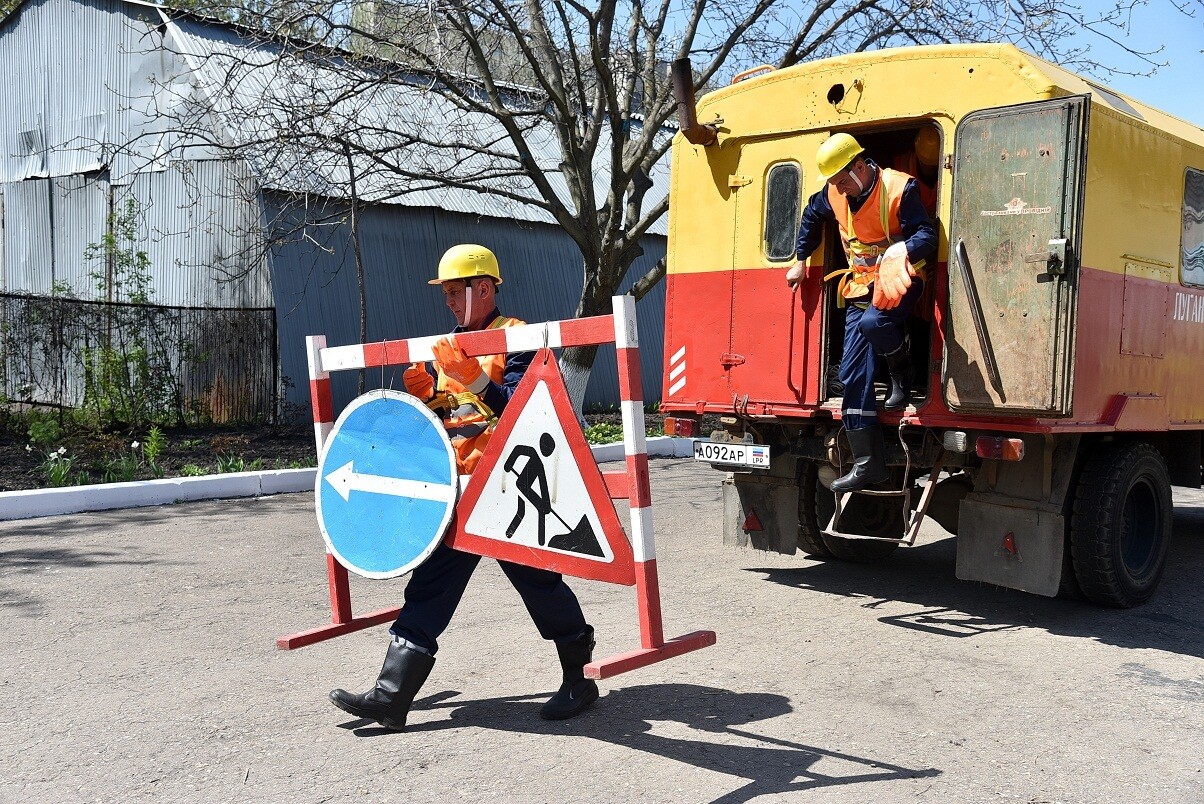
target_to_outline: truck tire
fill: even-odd
[[[1172,503],[1168,469],[1160,453],[1147,443],[1101,444],[1089,455],[1075,491],[1071,529],[1071,544],[1074,573],[1084,597],[1097,604],[1125,608],[1143,603],[1153,595],[1162,574],[1169,548],[1172,526]]]
[[[818,479],[818,467],[815,462],[803,459],[800,463],[798,515],[799,528],[798,543],[803,552],[815,558],[825,559],[834,558],[833,554],[824,542],[821,529],[827,524],[827,520],[820,520],[816,508],[816,490],[821,488]]]
[[[824,536],[822,531],[831,519],[835,504],[833,494],[818,482],[818,466],[813,461],[802,461],[803,469],[800,476],[799,503],[799,545],[806,553],[819,558],[835,558],[856,563],[871,563],[881,560],[897,550],[898,543]],[[895,498],[875,498],[855,494],[854,499],[842,517],[841,528],[846,532],[864,535],[901,537],[903,529],[902,508]]]

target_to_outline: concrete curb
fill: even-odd
[[[160,505],[186,501],[248,497],[309,491],[314,489],[316,468],[302,468],[161,479],[156,480],[15,491],[0,493],[0,520],[15,520],[84,512]],[[682,457],[692,454],[692,439],[667,437],[647,438],[649,456]],[[595,459],[599,463],[624,459],[623,443],[592,446]]]

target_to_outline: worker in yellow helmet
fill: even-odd
[[[439,339],[434,348],[436,359],[431,367],[414,363],[402,376],[408,392],[431,405],[442,418],[455,448],[461,473],[471,475],[500,415],[532,361],[533,352],[468,357],[455,342],[455,333],[521,325],[523,321],[501,315],[494,300],[502,280],[497,259],[491,250],[479,245],[458,245],[448,250],[439,263],[438,276],[428,284],[439,285],[457,324],[451,337]],[[339,709],[395,730],[404,729],[410,705],[434,666],[439,636],[445,631],[481,557],[452,549],[441,543],[426,561],[414,570],[404,592],[404,605],[390,630],[392,637],[376,686],[362,695],[336,689],[328,696]],[[539,712],[544,719],[566,719],[578,714],[599,698],[597,683],[584,678],[584,667],[592,658],[595,631],[586,621],[577,598],[558,573],[499,560],[500,567],[521,596],[542,637],[555,643],[563,673],[560,688]]]
[[[825,187],[811,197],[802,215],[796,249],[797,263],[787,271],[786,281],[793,290],[804,278],[807,258],[819,246],[826,223],[835,221],[847,260],[846,269],[829,273],[827,277],[840,276],[839,294],[847,306],[840,379],[844,386],[842,418],[854,460],[851,471],[831,484],[836,492],[859,491],[888,479],[874,387],[874,374],[879,360],[886,360],[892,382],[884,407],[888,410],[903,409],[908,403],[911,381],[911,364],[904,324],[923,291],[925,263],[936,253],[937,235],[912,176],[876,165],[853,136],[839,132],[825,141],[817,151],[816,163]]]

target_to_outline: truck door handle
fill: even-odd
[[[721,354],[720,363],[725,369],[744,364],[746,360],[745,356],[739,354],[729,353]]]
[[[1063,238],[1049,240],[1048,250],[1028,255],[1023,259],[1026,264],[1044,264],[1048,276],[1065,276],[1065,267],[1067,243],[1067,239]]]

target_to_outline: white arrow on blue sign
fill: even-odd
[[[319,463],[316,482],[316,505],[319,527],[330,551],[349,570],[365,577],[377,579],[398,577],[422,563],[442,541],[453,514],[459,490],[454,451],[442,423],[426,406],[411,395],[391,390],[378,390],[362,395],[346,405],[329,435]]]

